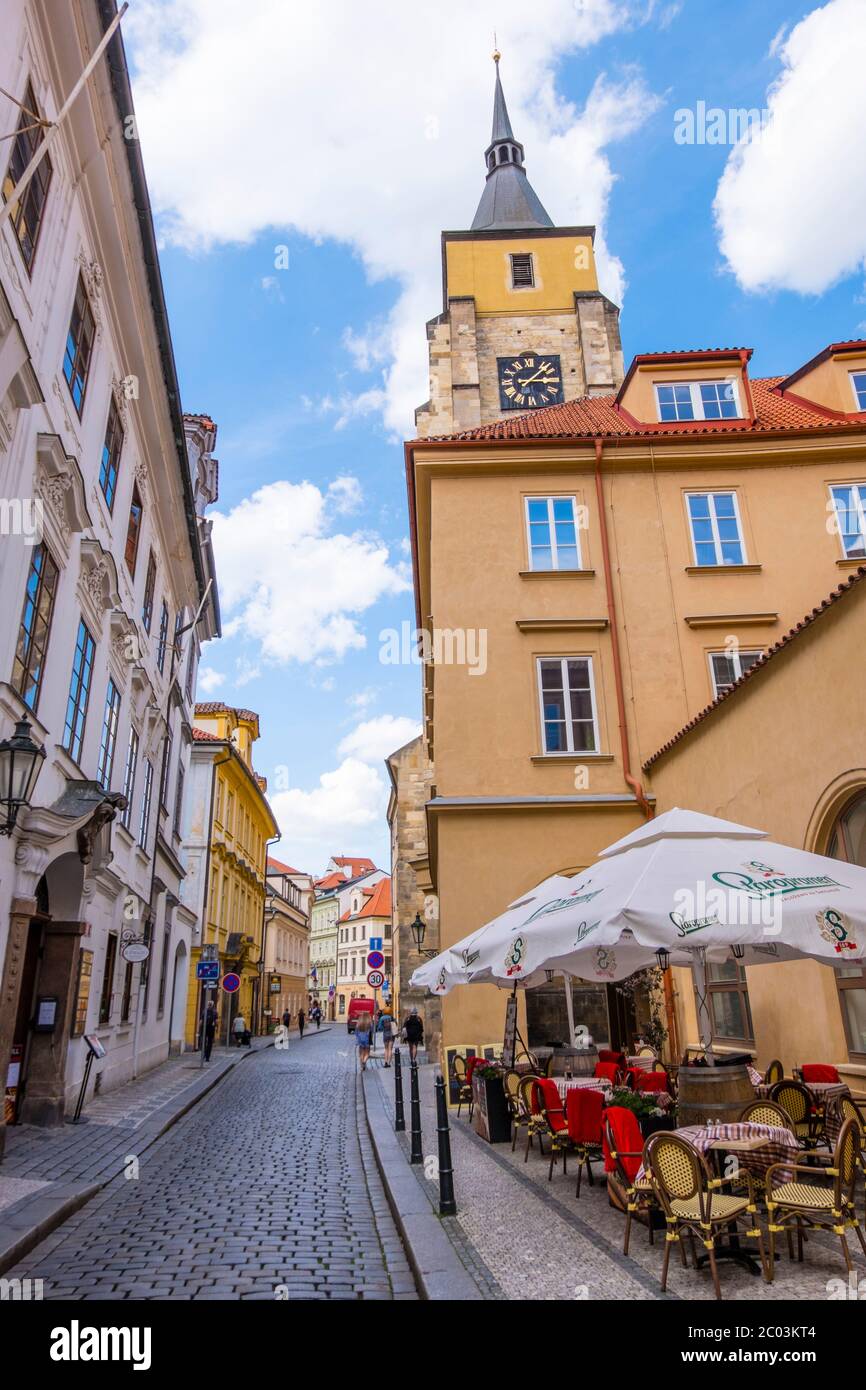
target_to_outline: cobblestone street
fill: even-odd
[[[250,1058],[142,1156],[138,1176],[118,1175],[97,1198],[57,1229],[8,1275],[43,1279],[45,1299],[415,1299],[415,1285],[371,1157],[361,1149],[354,1051],[342,1027],[292,1044],[285,1052],[270,1048]]]

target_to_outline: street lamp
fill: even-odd
[[[655,953],[658,966],[660,970],[664,971],[668,969],[670,961],[670,952],[665,948],[659,948]]]
[[[426,924],[418,911],[415,918],[410,927],[414,940],[417,952],[421,955],[429,959],[434,958],[438,953],[436,950],[424,949],[423,946],[426,930]]]
[[[44,747],[35,744],[30,737],[31,724],[24,718],[17,722],[13,736],[0,742],[0,835],[10,836],[15,827],[20,810],[29,804],[41,767],[46,755]]]

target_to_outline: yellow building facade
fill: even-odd
[[[866,556],[866,341],[833,344],[785,378],[753,379],[746,349],[640,354],[623,374],[615,308],[588,286],[587,230],[554,229],[537,200],[523,198],[522,146],[501,195],[488,196],[499,176],[498,151],[513,142],[497,75],[494,142],[487,152],[487,187],[471,232],[443,234],[445,311],[429,325],[431,399],[417,413],[418,438],[405,446],[417,621],[433,659],[423,665],[424,735],[434,774],[427,808],[429,889],[437,895],[441,949],[469,934],[552,873],[581,871],[607,846],[653,815],[658,802],[653,771],[642,766],[819,601]],[[482,1046],[503,1036],[504,996],[490,986],[457,988],[441,1002],[444,1045]],[[613,986],[574,987],[575,1016],[600,1043],[628,1044],[636,1024]],[[520,1027],[528,1044],[548,1042],[555,1011],[559,982],[520,998]],[[666,1015],[674,1046],[689,1025],[667,976]],[[716,815],[762,824],[744,805],[716,804]],[[775,716],[792,757],[801,755],[784,706]],[[538,284],[556,287],[557,303],[530,298]],[[471,244],[472,254],[450,255],[454,241]],[[749,769],[738,769],[748,792]]]
[[[241,977],[240,989],[230,997],[221,988],[213,993],[219,1008],[219,1039],[225,1041],[233,1019],[241,1014],[249,1027],[259,1024],[262,1014],[263,940],[267,847],[279,831],[266,796],[266,783],[253,769],[252,748],[259,735],[259,717],[252,711],[212,702],[196,705],[192,757],[198,777],[193,793],[192,834],[206,836],[203,877],[203,925],[192,954],[186,1037],[189,1045],[196,1043],[203,996],[195,975],[203,944],[217,951],[221,977],[232,971]]]
[[[312,878],[274,859],[268,859],[268,894],[265,912],[265,995],[263,999],[263,1014],[266,1027],[278,1024],[287,1010],[292,1016],[292,1027],[296,1026],[298,1013],[301,1008],[308,1013],[309,1001],[308,981],[310,966],[310,913],[313,895]]]

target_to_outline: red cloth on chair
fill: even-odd
[[[838,1071],[834,1066],[826,1064],[802,1064],[801,1069],[802,1080],[807,1086],[810,1082],[821,1083],[839,1083],[840,1079]]]
[[[601,1092],[587,1088],[575,1088],[568,1091],[566,1098],[566,1114],[569,1136],[576,1144],[598,1146],[602,1141],[604,1099]]]
[[[641,1166],[644,1142],[639,1123],[633,1112],[623,1107],[611,1106],[605,1112],[605,1117],[610,1126],[622,1170],[626,1173],[630,1181],[634,1180]],[[609,1172],[614,1171],[615,1165],[610,1153],[606,1133],[603,1142],[605,1170]],[[633,1157],[623,1157],[627,1153],[637,1155]]]
[[[466,1061],[466,1080],[467,1084],[471,1085],[473,1073],[476,1067],[485,1062],[486,1058],[475,1056],[471,1056]]]
[[[594,1073],[595,1077],[608,1080],[615,1085],[620,1069],[616,1063],[610,1061],[599,1061],[595,1067]]]
[[[603,1049],[598,1051],[598,1060],[605,1063],[614,1062],[620,1068],[625,1069],[626,1061],[625,1054],[620,1051],[605,1050]]]
[[[644,1093],[668,1091],[668,1075],[662,1071],[639,1073],[635,1080],[635,1088]]]
[[[566,1122],[563,1112],[562,1100],[554,1081],[548,1078],[541,1078],[537,1084],[542,1090],[549,1125],[551,1129],[558,1132],[567,1128]]]

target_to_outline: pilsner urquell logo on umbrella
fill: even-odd
[[[833,909],[826,909],[816,914],[816,918],[822,938],[834,947],[835,951],[839,954],[849,951],[858,951],[857,942],[851,930],[849,923],[843,914]]]
[[[518,936],[512,942],[505,959],[506,973],[509,977],[523,972],[523,965],[526,949],[526,944],[523,936]]]

